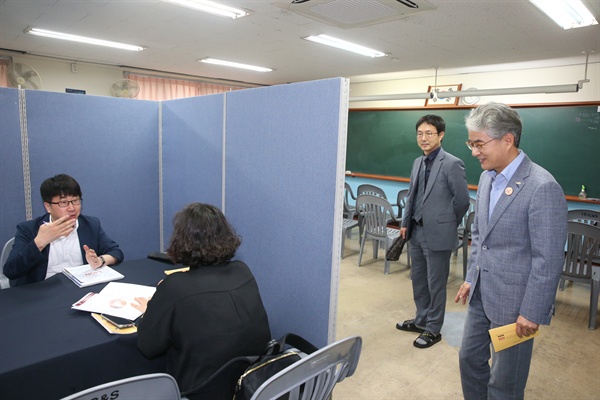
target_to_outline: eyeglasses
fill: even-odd
[[[82,200],[80,197],[79,199],[69,200],[71,201],[63,200],[62,200],[58,202],[49,202],[47,203],[57,205],[61,208],[65,208],[69,206],[69,204],[73,204],[71,205],[75,206],[81,205]]]
[[[424,136],[428,138],[432,138],[434,135],[438,135],[438,132],[433,132],[429,131],[423,132],[418,131],[416,134],[417,138],[423,138]]]
[[[483,147],[489,143],[494,140],[497,140],[497,138],[495,138],[483,143],[470,141],[466,141],[465,143],[468,148],[472,151],[475,149],[476,149],[479,151],[481,151]]]

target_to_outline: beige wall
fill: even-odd
[[[438,70],[437,85],[462,84],[462,88],[491,89],[576,84],[585,77],[585,57],[572,60],[541,61],[534,63],[511,64],[450,70]],[[404,73],[364,76],[351,78],[350,98],[354,97],[393,94],[426,93],[429,86],[435,86],[435,69],[425,71],[413,71]],[[509,104],[525,104],[600,101],[600,61],[596,56],[588,66],[587,76],[590,82],[583,84],[583,88],[576,93],[511,95],[479,97],[478,105],[492,100]],[[395,100],[393,101],[372,101],[350,102],[350,108],[388,108],[423,107],[426,100]]]
[[[18,56],[11,54],[3,54],[10,55],[15,63],[23,63],[29,65],[37,72],[41,79],[41,86],[44,91],[60,92],[64,93],[66,88],[85,90],[88,95],[110,96],[110,86],[116,81],[123,78],[123,73],[122,69],[116,67],[82,63],[76,63],[77,67],[77,72],[71,72],[71,62],[63,60],[30,56]]]
[[[59,92],[65,93],[65,88],[85,90],[87,95],[110,96],[110,89],[113,83],[118,80],[124,78],[124,72],[139,72],[139,70],[122,68],[115,66],[104,65],[89,63],[76,63],[77,72],[72,72],[71,67],[72,61],[37,56],[21,55],[17,55],[0,51],[0,55],[12,57],[13,62],[26,64],[30,66],[37,72],[41,79],[42,90],[46,91]],[[214,80],[197,78],[177,75],[161,74],[163,76],[186,80],[197,80],[209,83],[216,83],[227,84],[227,82],[221,82]],[[243,85],[236,82],[235,86],[244,86],[253,87],[250,85]]]
[[[585,56],[571,59],[547,60],[528,63],[510,64],[454,69],[438,69],[437,84],[442,85],[462,84],[463,91],[469,88],[488,89],[574,84],[585,77]],[[116,81],[123,78],[124,69],[118,67],[76,62],[77,72],[71,72],[71,61],[35,56],[4,53],[0,51],[0,55],[12,56],[14,62],[29,64],[38,72],[42,81],[42,91],[65,92],[66,88],[85,90],[88,95],[110,96],[110,86]],[[350,77],[350,97],[405,93],[426,93],[429,86],[433,86],[435,82],[435,69]],[[478,105],[491,100],[513,104],[575,102],[600,101],[600,55],[595,54],[590,57],[587,75],[591,82],[585,83],[579,93],[514,95],[510,96],[491,96],[481,97]],[[372,101],[350,102],[350,108],[388,108],[423,107],[426,100]],[[190,79],[190,77],[180,77],[180,79]]]

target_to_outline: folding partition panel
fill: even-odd
[[[128,260],[143,257],[159,246],[158,147],[158,103],[106,97],[86,96],[38,91],[24,91],[27,130],[32,212],[34,217],[45,213],[38,189],[45,178],[61,173],[70,174],[81,184],[83,196],[82,213],[99,217],[106,233],[119,244]],[[21,166],[11,161],[10,167],[2,168],[2,176],[12,174],[21,186],[26,179]],[[23,215],[24,204],[11,204],[7,205],[15,215]],[[8,140],[2,135],[2,148],[14,141],[11,127]],[[5,208],[3,195],[2,213]]]
[[[144,258],[149,252],[164,249],[171,231],[171,220],[174,213],[186,204],[197,201],[220,206],[244,240],[237,257],[247,262],[257,279],[269,316],[274,337],[290,332],[299,333],[320,347],[335,339],[335,327],[345,156],[348,97],[348,81],[339,78],[320,81],[244,90],[223,94],[157,103],[146,101],[0,88],[0,182],[2,186],[0,193],[0,240],[5,241],[14,234],[15,225],[26,217],[24,181],[31,186],[30,208],[35,216],[44,212],[38,189],[44,178],[60,173],[71,174],[81,183],[83,194],[83,212],[100,218],[107,233],[120,244],[127,259]],[[22,151],[19,114],[27,116],[23,120],[27,151]],[[23,172],[22,153],[29,156],[28,175]],[[20,96],[24,107],[19,110]]]
[[[175,213],[188,204],[194,202],[209,203],[222,208],[222,186],[224,99],[224,94],[217,94],[162,102],[162,188],[161,193],[164,205],[163,249],[167,247],[169,238],[172,232],[172,219]]]
[[[275,338],[287,332],[299,333],[321,347],[334,339],[337,293],[342,206],[341,198],[344,177],[347,106],[347,81],[342,79],[326,80],[231,92],[227,94],[225,202],[226,214],[244,240],[237,256],[247,263],[257,278]]]
[[[0,88],[0,247],[14,236],[16,225],[26,219],[22,161],[21,140],[19,116],[19,98],[17,89]]]

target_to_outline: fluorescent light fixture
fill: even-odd
[[[221,60],[210,58],[205,58],[197,61],[200,62],[219,65],[239,68],[251,70],[261,72],[272,72],[274,69],[245,64],[228,61]]]
[[[223,17],[234,19],[240,18],[252,14],[252,12],[248,10],[228,6],[213,1],[203,0],[162,0],[164,1],[179,5],[187,8]]]
[[[382,57],[387,55],[385,53],[362,46],[326,35],[321,34],[316,36],[310,36],[303,38],[303,39],[322,44],[337,48],[356,53],[362,55],[370,57]]]
[[[508,88],[492,89],[477,89],[460,91],[444,92],[436,93],[435,96],[440,99],[456,97],[483,96],[506,95],[535,94],[543,93],[547,94],[558,93],[569,93],[578,92],[579,88],[579,84],[567,84],[563,85],[557,85],[526,87]],[[430,93],[396,94],[350,97],[349,102],[370,101],[405,100],[427,99],[434,98],[434,92]]]
[[[145,47],[132,45],[104,40],[80,36],[58,32],[29,27],[24,32],[33,35],[51,38],[83,43],[103,46],[132,51],[141,51],[145,49]]]
[[[566,84],[564,85],[536,86],[532,87],[505,88],[495,89],[480,89],[460,91],[450,92],[441,92],[436,94],[438,98],[442,99],[445,98],[458,97],[481,96],[506,95],[535,94],[571,93],[579,91],[579,84]]]
[[[599,24],[591,13],[580,0],[530,0],[535,6],[546,14],[564,29],[569,29],[582,27]]]

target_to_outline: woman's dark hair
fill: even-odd
[[[167,253],[177,262],[187,266],[213,265],[223,263],[233,258],[241,242],[234,229],[228,222],[222,212],[217,208],[211,205],[202,203],[193,203],[188,205],[174,216],[173,221],[174,228]]]
[[[55,196],[63,197],[68,196],[77,196],[82,199],[82,194],[80,186],[76,180],[70,176],[65,174],[60,174],[45,180],[40,187],[40,193],[44,202],[51,202]]]

